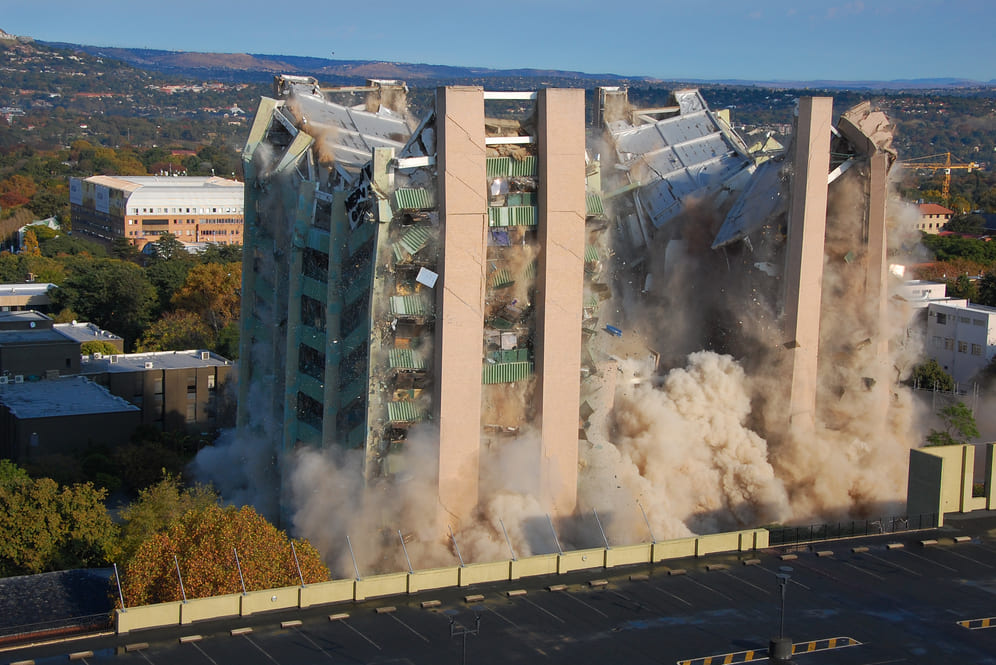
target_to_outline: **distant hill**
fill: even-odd
[[[656,80],[648,77],[625,77],[613,74],[592,74],[573,71],[534,69],[497,70],[487,68],[360,60],[342,60],[284,55],[207,53],[95,46],[50,42],[38,42],[47,46],[84,52],[91,55],[112,58],[144,69],[187,76],[228,79],[237,74],[241,78],[267,78],[277,73],[312,75],[325,80],[342,79],[359,81],[369,78],[401,79],[412,82],[506,78],[517,78],[590,81],[631,81],[652,82]]]
[[[359,82],[368,78],[387,78],[402,79],[416,85],[421,82],[443,82],[497,79],[538,79],[562,85],[570,80],[590,85],[609,82],[658,83],[662,80],[649,77],[632,77],[609,73],[589,73],[574,71],[538,69],[519,69],[501,70],[489,68],[362,60],[342,60],[284,55],[207,53],[130,48],[105,47],[49,42],[49,46],[80,51],[93,55],[113,58],[143,69],[198,78],[265,80],[277,73],[312,75],[326,82]],[[775,89],[828,89],[851,90],[942,90],[975,89],[996,86],[996,79],[984,82],[955,78],[906,79],[885,81],[797,80],[696,79],[687,78],[668,81],[695,84],[753,86]]]

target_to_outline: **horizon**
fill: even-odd
[[[100,3],[101,11],[66,0],[6,0],[2,30],[46,42],[61,42],[98,47],[165,50],[178,52],[243,53],[476,68],[555,70],[668,80],[795,82],[801,81],[882,82],[928,79],[960,79],[982,83],[996,82],[996,42],[987,34],[996,17],[996,4],[981,0],[857,0],[819,3],[800,8],[791,0],[761,0],[746,7],[732,0],[722,0],[704,7],[669,3],[606,16],[603,6],[589,1],[538,0],[529,6],[534,20],[522,21],[520,13],[499,14],[490,7],[461,5],[450,0],[436,0],[424,12],[412,13],[412,5],[388,0],[379,16],[398,15],[406,20],[374,23],[361,7],[342,7],[328,13],[328,21],[310,20],[312,13],[302,12],[278,25],[255,19],[270,5],[256,0],[210,4],[179,0],[168,6],[112,0]],[[607,21],[620,28],[611,34],[594,34]],[[943,44],[943,35],[951,35],[952,45]]]

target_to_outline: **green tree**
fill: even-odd
[[[95,353],[100,353],[106,355],[115,355],[119,353],[116,347],[112,344],[104,340],[90,340],[81,344],[81,354],[88,355]]]
[[[910,381],[915,386],[927,390],[938,390],[944,392],[949,392],[954,390],[954,380],[939,364],[936,360],[931,359],[914,367]]]
[[[300,581],[290,545],[294,542],[305,584],[329,580],[329,572],[316,549],[304,540],[290,541],[285,532],[280,531],[248,506],[240,508],[211,505],[200,509],[188,511],[164,531],[157,532],[145,540],[126,564],[123,585],[126,605],[137,605],[180,600],[181,594],[176,572],[175,556],[182,574],[187,598],[196,598],[240,592],[242,588],[234,553],[237,549],[245,585],[248,591],[297,585]]]
[[[69,308],[83,318],[124,337],[127,343],[133,345],[150,322],[152,312],[156,302],[156,291],[140,266],[128,262],[114,259],[90,259],[86,257],[75,257],[69,265],[70,271],[58,290],[53,291],[53,301],[57,308]]]
[[[184,488],[178,476],[164,471],[159,481],[140,491],[136,500],[120,511],[120,516],[122,520],[120,544],[122,561],[129,562],[143,543],[157,533],[167,531],[172,524],[189,511],[199,511],[218,504],[219,497],[211,488],[200,485]]]
[[[977,298],[976,302],[983,305],[992,306],[996,306],[996,272],[985,272],[980,277],[977,284]]]
[[[937,414],[941,419],[944,427],[943,431],[932,429],[927,437],[927,446],[937,446],[961,444],[966,444],[970,439],[978,437],[979,433],[974,416],[969,408],[963,402],[956,402],[941,409]]]
[[[107,493],[88,483],[62,487],[49,478],[32,479],[9,461],[0,462],[0,575],[7,576],[73,568],[105,565],[116,550],[116,529],[103,503]]]
[[[148,327],[136,347],[138,352],[198,349],[206,349],[213,348],[215,337],[214,333],[197,314],[185,311],[168,312]]]
[[[947,297],[968,299],[971,302],[977,302],[978,296],[978,292],[976,280],[973,280],[966,275],[959,275],[955,280],[946,282],[947,286]]]
[[[145,271],[150,281],[156,289],[158,301],[158,312],[170,311],[171,307],[170,303],[174,295],[182,286],[193,263],[188,257],[178,257],[168,260],[151,259]]]
[[[161,234],[154,244],[154,257],[160,260],[167,261],[184,257],[189,255],[183,243],[177,239],[175,235],[168,232]]]

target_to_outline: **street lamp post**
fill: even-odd
[[[792,566],[780,566],[780,572],[775,574],[779,583],[781,599],[779,629],[778,637],[771,640],[769,648],[769,655],[773,663],[789,663],[792,653],[792,641],[785,636],[785,609],[787,588],[791,578]]]

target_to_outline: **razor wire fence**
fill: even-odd
[[[870,536],[935,528],[938,528],[938,513],[920,515],[883,517],[871,520],[856,520],[798,526],[790,526],[769,528],[769,546],[775,546],[865,536]]]
[[[101,613],[70,617],[66,617],[44,621],[13,625],[0,625],[0,645],[30,639],[34,640],[52,637],[60,637],[80,633],[85,633],[112,628],[112,616],[110,612]]]

